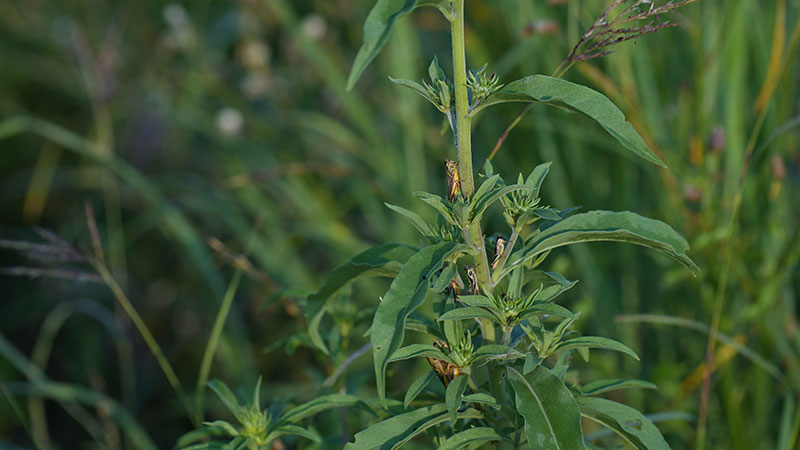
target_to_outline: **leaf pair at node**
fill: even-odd
[[[317,442],[321,441],[319,435],[310,429],[296,424],[304,419],[327,409],[352,406],[372,412],[371,408],[357,397],[344,394],[329,394],[318,397],[308,402],[291,408],[280,413],[274,409],[262,409],[260,403],[261,378],[260,377],[254,391],[252,402],[248,404],[240,404],[233,392],[221,380],[212,380],[208,384],[239,424],[235,424],[222,420],[204,422],[204,427],[190,432],[179,438],[176,447],[182,450],[235,450],[239,449],[258,450],[270,448],[272,443],[284,436],[296,436]]]

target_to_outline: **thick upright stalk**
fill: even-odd
[[[452,31],[452,42],[456,116],[457,147],[458,153],[458,169],[462,178],[461,189],[463,196],[468,199],[473,195],[474,187],[471,147],[471,118],[467,116],[469,104],[467,86],[467,79],[464,34],[464,0],[454,0],[453,5],[453,11],[454,19],[451,23]]]
[[[467,86],[467,79],[464,34],[464,0],[454,0],[453,5],[453,19],[451,23],[453,54],[455,98],[456,137],[458,156],[458,169],[461,180],[461,192],[465,199],[470,199],[475,190],[472,164],[471,141],[471,119],[467,116],[469,105]],[[487,256],[480,224],[476,221],[468,229],[464,230],[466,240],[474,245],[479,253],[476,257],[476,272],[480,286],[489,290],[492,286]]]

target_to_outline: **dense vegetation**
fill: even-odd
[[[391,40],[351,92],[344,89],[372,0],[275,0],[170,4],[150,0],[119,2],[35,1],[0,3],[0,143],[0,268],[0,446],[11,448],[172,448],[179,437],[209,419],[233,422],[231,396],[249,406],[260,376],[260,403],[295,419],[323,438],[322,447],[338,448],[377,419],[370,411],[379,405],[366,331],[390,280],[368,277],[336,293],[317,336],[307,319],[307,301],[329,271],[379,242],[419,245],[418,232],[383,202],[412,209],[433,224],[437,214],[412,195],[417,190],[448,196],[443,160],[456,159],[452,135],[437,109],[384,76],[419,80],[436,54],[445,73],[452,73],[450,26],[434,8],[420,9],[395,24]],[[659,389],[614,391],[610,398],[649,414],[673,448],[794,449],[800,444],[800,339],[797,292],[800,287],[800,137],[800,4],[790,0],[763,2],[699,0],[668,18],[680,26],[615,46],[613,54],[576,64],[562,77],[594,88],[616,103],[669,171],[635,157],[591,119],[540,105],[532,106],[491,161],[507,182],[545,162],[553,162],[542,188],[543,205],[559,209],[581,204],[584,210],[630,210],[668,223],[687,239],[698,276],[652,250],[612,243],[590,243],[552,251],[546,268],[578,283],[559,297],[560,304],[581,315],[581,333],[615,338],[635,350],[641,361],[613,352],[592,352],[591,364],[572,358],[581,379],[636,378],[654,382]],[[469,69],[487,64],[503,84],[533,73],[551,74],[607,4],[599,1],[468,0],[465,36]],[[511,103],[478,117],[472,138],[476,172],[522,107]],[[388,365],[387,396],[401,400],[412,381],[431,369],[422,359]],[[296,406],[323,397],[343,408],[323,412]],[[280,441],[285,448],[321,445],[288,435]],[[613,441],[589,421],[583,431],[594,439]],[[496,231],[507,227],[498,209],[486,227]],[[236,419],[261,420],[246,410]],[[429,440],[409,443],[428,449]]]

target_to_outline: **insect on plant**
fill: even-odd
[[[545,161],[508,183],[488,162],[481,167],[482,182],[476,187],[471,140],[471,120],[492,105],[511,102],[542,103],[580,113],[596,121],[627,150],[653,164],[665,167],[610,99],[590,88],[558,78],[574,63],[607,54],[608,46],[672,25],[666,22],[636,26],[641,21],[683,5],[686,1],[655,7],[647,0],[615,0],[576,45],[553,76],[532,75],[504,84],[484,67],[468,71],[464,36],[465,0],[378,0],[366,19],[363,42],[352,68],[347,88],[352,88],[385,44],[396,20],[420,7],[436,7],[451,25],[453,73],[450,80],[434,58],[428,69],[429,82],[390,79],[424,97],[444,115],[454,135],[458,160],[446,160],[447,196],[418,191],[414,195],[439,213],[436,223],[427,223],[420,215],[401,206],[386,204],[420,231],[422,246],[384,244],[361,253],[326,277],[318,292],[308,297],[306,314],[309,338],[325,354],[332,351],[321,330],[322,316],[337,313],[337,293],[356,279],[368,275],[394,277],[389,288],[376,307],[369,332],[379,402],[374,404],[379,420],[356,434],[346,449],[395,449],[424,434],[439,449],[476,448],[489,443],[497,448],[566,449],[602,448],[597,442],[586,442],[581,418],[600,423],[637,449],[665,449],[670,448],[653,422],[635,409],[602,397],[612,390],[656,387],[644,380],[614,379],[583,382],[566,375],[575,354],[588,361],[590,349],[617,351],[638,360],[637,354],[625,344],[600,336],[583,336],[574,326],[581,315],[557,303],[560,295],[577,283],[547,269],[547,257],[554,248],[591,241],[617,241],[645,246],[669,256],[694,272],[698,269],[686,254],[688,243],[667,224],[629,212],[594,211],[578,213],[576,208],[559,209],[543,203],[541,189],[551,165]],[[294,424],[293,410],[276,419],[258,412],[257,399],[251,408],[263,424],[261,434],[226,424],[209,423],[209,427],[233,438],[237,445],[263,449],[273,436],[284,432],[315,440],[316,435]],[[421,357],[432,369],[410,383],[402,400],[386,395],[387,366],[393,362]],[[501,207],[508,238],[487,234],[482,227],[487,213],[496,203]],[[236,416],[248,419],[231,395],[219,385],[213,386]],[[342,394],[313,410],[358,404],[355,398]],[[428,343],[403,344],[407,330],[423,334]],[[431,302],[435,317],[428,317],[416,311],[424,302]]]

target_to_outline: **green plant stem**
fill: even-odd
[[[456,117],[456,132],[458,156],[458,169],[462,178],[461,185],[461,192],[466,199],[470,198],[474,191],[474,181],[472,167],[471,140],[471,118],[467,115],[469,106],[464,35],[464,0],[454,0],[453,5],[454,19],[451,23],[452,45]]]
[[[464,33],[464,0],[454,0],[453,5],[453,19],[451,23],[453,63],[453,73],[455,90],[456,122],[456,139],[458,155],[458,171],[461,178],[461,193],[468,201],[475,191],[472,164],[471,141],[471,120],[468,115],[469,109],[469,101],[467,87],[467,78]],[[475,221],[469,227],[465,235],[467,241],[472,242],[478,252],[476,256],[476,272],[479,284],[482,288],[490,290],[493,285],[491,280],[488,261],[481,227],[479,222]]]
[[[504,331],[501,343],[503,344],[501,345],[509,345],[512,331],[514,327],[512,326],[504,326],[503,329]]]

